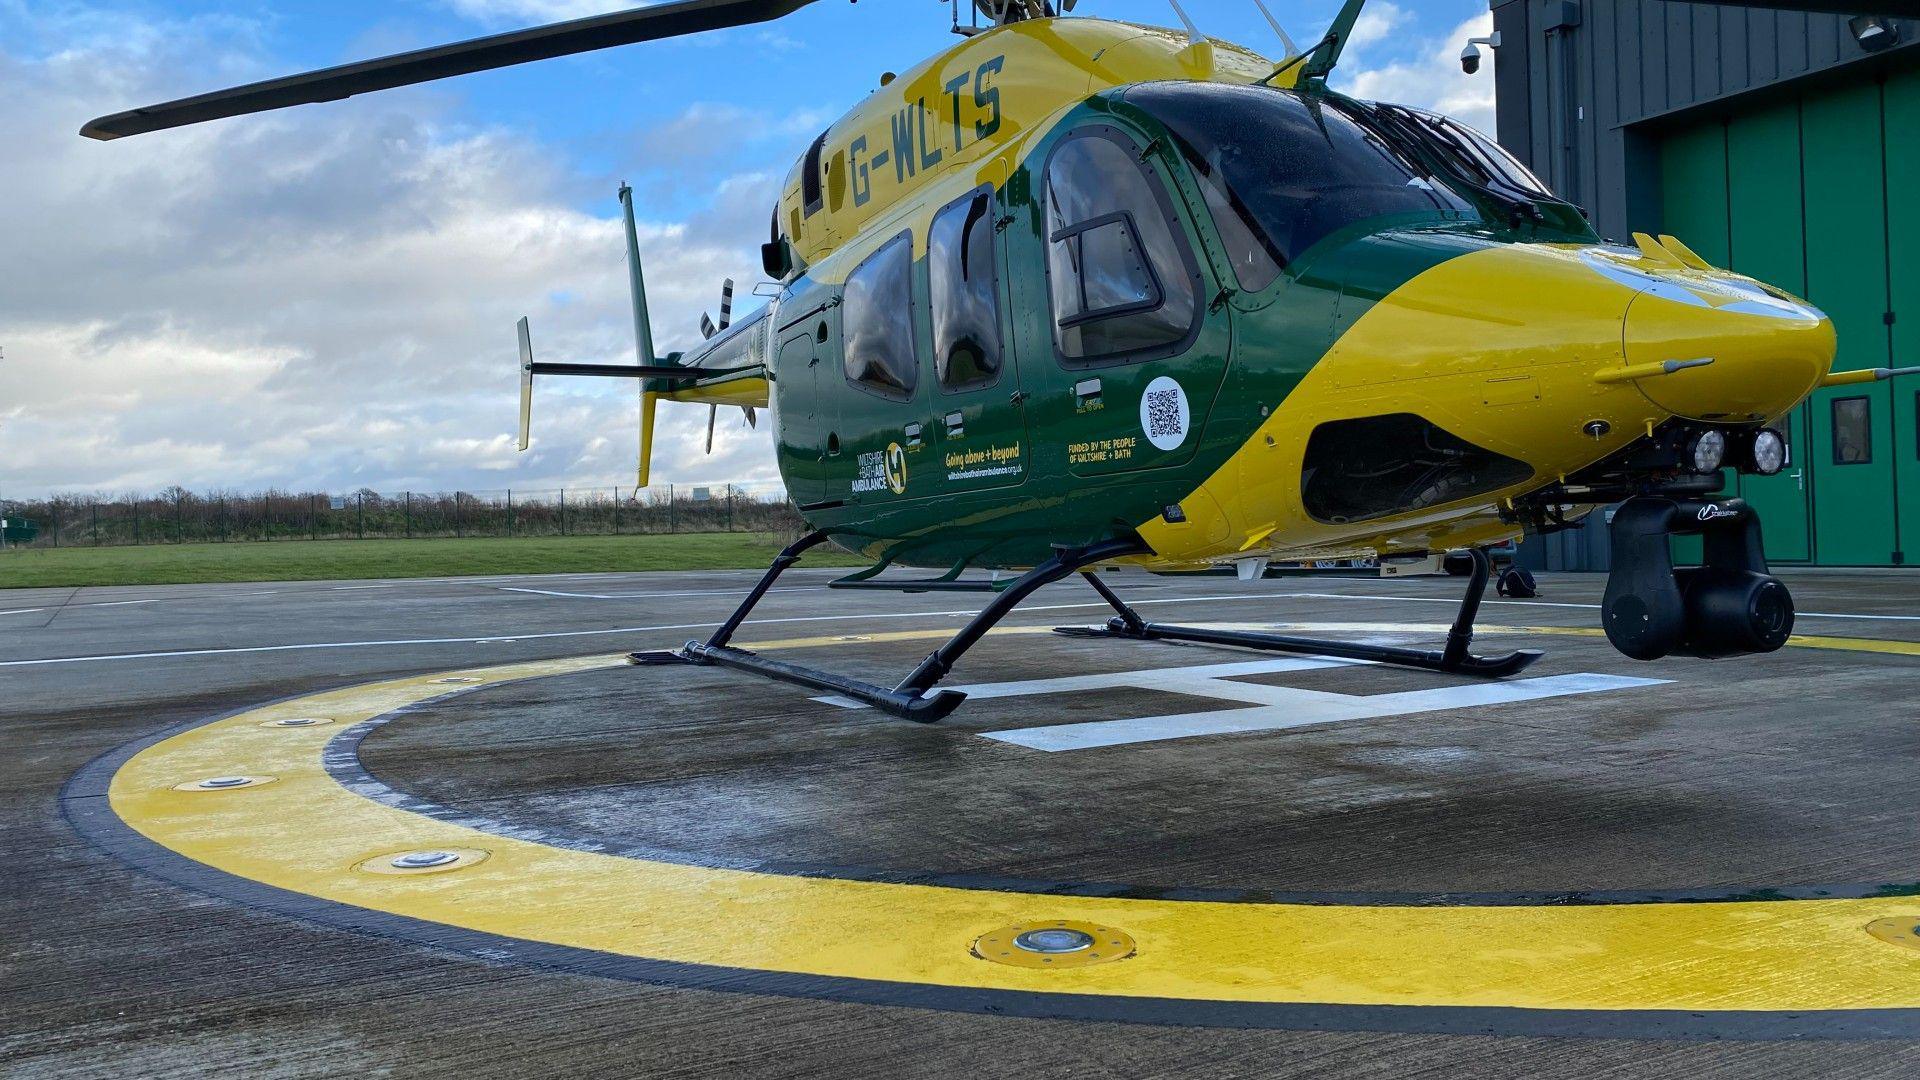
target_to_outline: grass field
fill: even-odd
[[[14,588],[314,580],[347,580],[523,574],[765,568],[782,545],[769,534],[719,533],[628,536],[580,536],[557,538],[304,541],[85,548],[37,548],[0,550],[0,589]],[[809,565],[864,565],[862,561],[833,549],[817,549],[806,558]]]

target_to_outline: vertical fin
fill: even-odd
[[[637,228],[631,187],[623,182],[619,190],[619,197],[623,207],[637,356],[640,366],[651,366],[657,364],[647,305],[643,270],[638,250]]]
[[[618,193],[623,209],[637,354],[640,366],[655,366],[654,346],[647,306],[643,270],[639,254],[632,188],[623,182]],[[641,489],[649,486],[652,445],[657,396],[648,386],[654,380],[638,379],[640,406],[639,439],[639,459],[637,469],[637,484]]]

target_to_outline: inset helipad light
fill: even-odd
[[[472,684],[482,682],[482,679],[470,677],[448,677],[435,680],[433,681],[439,684]]]
[[[357,869],[374,874],[408,876],[448,872],[475,865],[487,859],[489,854],[486,850],[465,848],[433,848],[389,853],[365,860],[357,865]]]
[[[276,777],[266,776],[231,775],[203,779],[175,785],[174,790],[192,792],[210,792],[242,789],[261,786],[275,781]]]
[[[1058,928],[1050,928],[1027,931],[1016,936],[1014,942],[1015,947],[1034,953],[1053,955],[1074,953],[1094,946],[1097,942],[1094,936],[1078,930]]]
[[[1920,951],[1920,916],[1901,916],[1876,920],[1868,924],[1865,930],[1874,937],[1890,944]]]
[[[333,719],[317,717],[297,717],[268,721],[259,726],[271,728],[299,729],[329,725],[333,723]]]
[[[1066,920],[1054,920],[1018,924],[983,935],[974,942],[971,952],[979,958],[1010,966],[1041,969],[1093,966],[1130,958],[1137,950],[1135,940],[1123,931],[1096,924]]]

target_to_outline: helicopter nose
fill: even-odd
[[[1733,276],[1693,275],[1683,282],[1670,281],[1635,296],[1627,311],[1624,332],[1626,366],[1684,364],[1672,373],[1634,380],[1644,395],[1655,405],[1678,416],[1705,421],[1740,422],[1777,418],[1812,390],[1832,366],[1837,342],[1832,321],[1816,308]]]

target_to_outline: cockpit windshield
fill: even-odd
[[[1165,123],[1192,166],[1245,289],[1264,289],[1284,267],[1316,242],[1347,226],[1374,219],[1426,215],[1438,218],[1473,217],[1473,207],[1377,129],[1363,111],[1336,98],[1307,98],[1289,90],[1204,83],[1155,83],[1129,89],[1124,99]]]
[[[1465,178],[1509,195],[1529,199],[1558,199],[1525,165],[1508,151],[1475,129],[1446,116],[1401,105],[1377,104],[1374,108],[1408,125]]]

